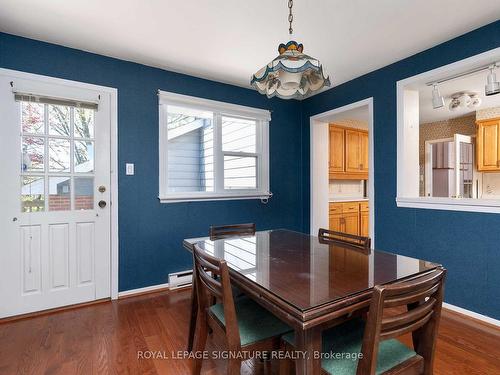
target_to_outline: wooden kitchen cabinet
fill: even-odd
[[[368,202],[361,202],[360,205],[360,213],[359,226],[360,230],[359,234],[360,236],[369,237],[369,207]]]
[[[500,171],[500,118],[494,119],[477,121],[477,140],[476,144],[477,162],[477,167],[478,171],[488,172],[489,171]]]
[[[369,237],[369,212],[360,212],[360,236]]]
[[[347,213],[343,214],[344,228],[343,228],[342,232],[354,235],[359,235],[359,213],[355,212],[357,213]]]
[[[334,214],[329,216],[329,229],[333,231],[340,232],[344,232],[343,229],[343,215],[341,214]]]
[[[329,229],[334,231],[357,235],[362,235],[362,226],[361,215],[365,215],[368,220],[368,202],[351,201],[353,202],[334,203],[330,203],[329,208]],[[366,233],[368,233],[368,224],[366,228]]]
[[[369,158],[368,131],[350,128],[346,128],[332,124],[329,125],[329,175],[330,179],[368,179],[368,162]]]
[[[360,132],[360,151],[361,171],[364,173],[368,174],[369,168],[369,140],[368,133],[366,132]]]
[[[330,125],[329,130],[329,140],[330,144],[329,149],[329,173],[344,172],[344,165],[345,143],[345,134],[344,129]]]

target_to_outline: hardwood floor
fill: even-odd
[[[17,374],[152,374],[190,374],[191,360],[171,359],[172,352],[182,351],[186,348],[189,317],[190,290],[164,292],[128,298],[16,321],[0,323],[0,375]],[[435,375],[453,374],[462,375],[489,375],[500,374],[500,330],[491,329],[487,330],[464,324],[446,312],[442,319],[438,341]],[[276,374],[277,363],[268,364],[250,360],[243,363],[242,374]],[[203,367],[203,375],[224,374],[224,360],[207,360]],[[157,359],[140,359],[137,354],[153,351]],[[209,339],[209,351],[222,347]],[[409,344],[409,337],[402,340]]]

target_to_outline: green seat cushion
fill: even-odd
[[[363,338],[364,330],[364,323],[362,319],[354,319],[345,323],[323,332],[322,339],[322,352],[328,354],[322,358],[322,368],[330,374],[339,375],[355,375]],[[376,374],[381,374],[416,355],[414,351],[395,339],[380,341],[377,362]],[[283,339],[294,346],[294,332],[285,335]]]
[[[251,299],[247,297],[241,297],[235,300],[235,306],[241,342],[242,347],[247,345],[276,336],[280,336],[292,330],[290,327]],[[210,307],[211,312],[225,325],[223,304],[219,303]]]

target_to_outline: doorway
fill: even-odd
[[[311,234],[317,235],[319,228],[330,228],[331,216],[331,202],[356,201],[356,194],[360,199],[360,218],[358,222],[358,233],[362,232],[362,226],[366,226],[368,235],[371,239],[371,244],[374,248],[375,240],[374,170],[373,123],[373,97],[310,117],[310,147],[311,195],[310,199],[311,213]],[[354,171],[347,160],[349,151],[344,148],[339,151],[339,147],[345,147],[346,138],[345,133],[349,139],[360,142],[359,151],[361,155],[366,151],[362,145],[364,132],[368,133],[368,169],[362,162],[363,158],[358,156],[356,166],[360,169]],[[331,141],[331,135],[336,131],[343,134],[337,141]],[[334,154],[344,158],[340,163],[331,161]],[[366,202],[368,203],[368,215],[362,215]],[[342,192],[340,199],[335,199],[339,191]],[[362,222],[364,216],[366,222]]]
[[[3,161],[0,167],[2,204],[0,233],[3,242],[0,266],[0,297],[2,301],[0,308],[0,318],[40,311],[112,297],[117,289],[116,225],[117,207],[112,208],[111,201],[116,199],[116,175],[111,172],[116,160],[116,90],[108,88],[7,70],[0,70],[0,106],[3,124],[0,142],[0,156]]]

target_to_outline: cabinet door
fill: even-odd
[[[346,172],[357,173],[361,172],[360,165],[361,167],[361,152],[360,147],[361,143],[360,136],[360,132],[356,130],[345,130],[345,134],[346,162],[345,160],[346,169],[345,167]]]
[[[342,222],[343,224],[342,216],[343,218],[342,214],[334,214],[329,216],[329,229],[333,231],[341,232],[343,231],[343,227]]]
[[[344,159],[345,151],[344,147],[345,141],[345,136],[344,129],[340,128],[330,125],[329,130],[329,173],[344,172]]]
[[[369,237],[369,212],[363,212],[363,210],[360,214],[360,235],[365,237]]]
[[[344,228],[343,232],[354,235],[359,235],[359,213],[357,212],[355,213],[349,213],[343,214]]]
[[[368,173],[369,167],[369,144],[368,133],[361,132],[360,135],[360,155],[361,171],[365,173]]]
[[[489,121],[484,121],[478,122],[477,145],[477,149],[478,171],[496,171],[500,170],[500,120],[493,120]]]

